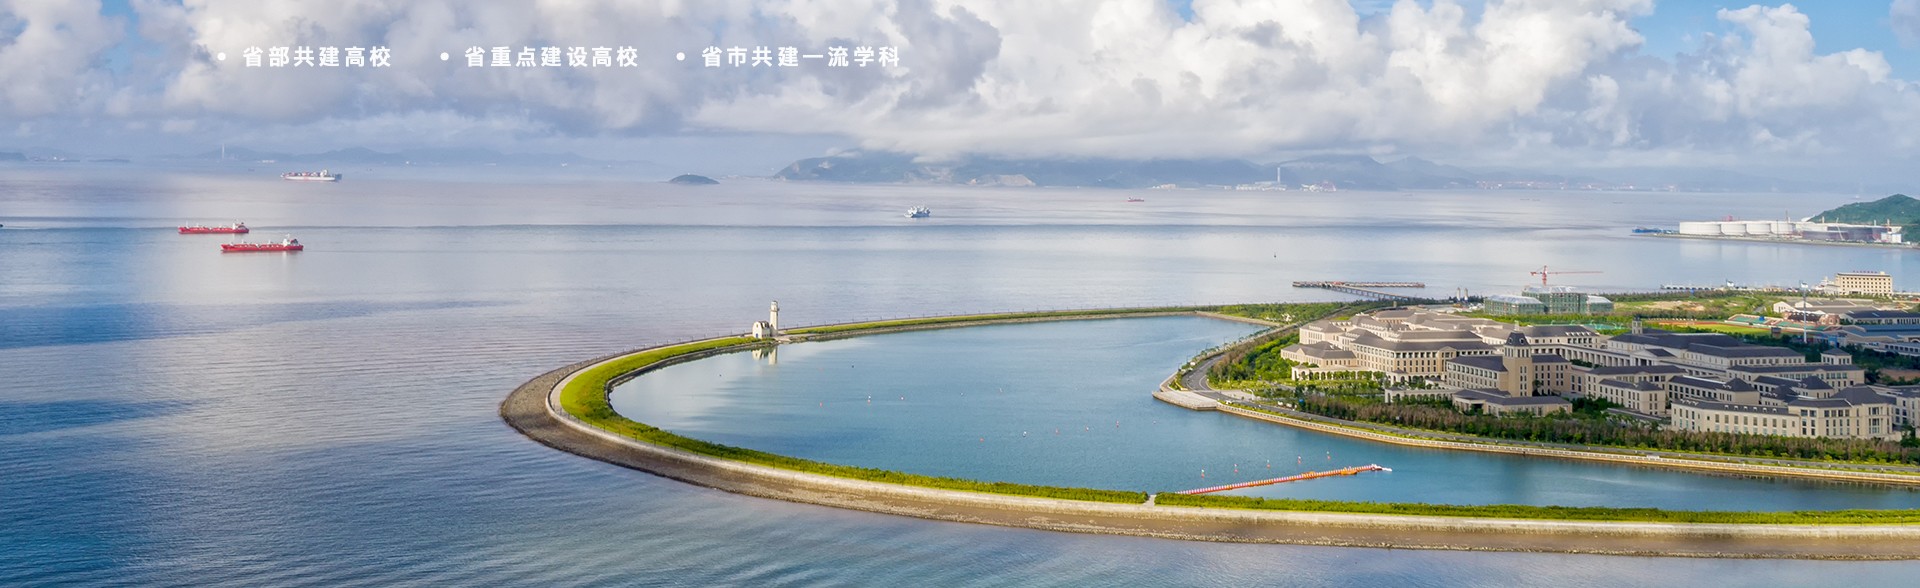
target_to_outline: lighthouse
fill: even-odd
[[[750,337],[758,339],[771,339],[777,337],[779,332],[778,305],[776,300],[770,306],[768,321],[755,321],[751,326]]]

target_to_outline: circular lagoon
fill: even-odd
[[[818,461],[922,474],[1043,485],[1166,492],[1280,477],[1306,471],[1377,463],[1394,470],[1241,489],[1231,495],[1388,502],[1636,507],[1682,510],[1797,510],[1920,508],[1920,492],[1905,489],[1788,479],[1734,477],[1592,462],[1406,447],[1321,434],[1217,413],[1190,411],[1157,401],[1149,395],[1172,370],[1203,350],[1259,330],[1249,325],[1198,317],[1160,317],[999,325],[909,332],[779,346],[777,354],[738,352],[666,367],[616,387],[609,401],[623,416],[689,437]]]

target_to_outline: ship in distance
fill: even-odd
[[[293,251],[301,251],[305,248],[298,241],[290,236],[277,243],[265,243],[261,244],[247,243],[222,244],[222,252],[270,252]]]
[[[319,172],[290,172],[282,175],[282,180],[295,181],[306,181],[337,182],[344,176],[341,174],[334,174],[324,169]]]
[[[903,215],[907,218],[925,218],[931,216],[931,210],[926,207],[912,207]]]
[[[178,227],[179,234],[243,234],[251,232],[243,222],[236,221],[232,224],[227,226],[207,226],[197,225]]]

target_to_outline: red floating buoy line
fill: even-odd
[[[1310,472],[1286,477],[1183,491],[1177,494],[1201,494],[1243,488],[1333,476],[1353,475],[1364,472],[1375,471],[1382,471],[1391,472],[1391,469],[1374,464],[1363,466],[1358,466],[1323,472]]]

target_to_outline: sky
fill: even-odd
[[[1468,167],[1704,167],[1846,177],[1904,178],[1920,149],[1920,0],[1763,4],[1693,0],[785,0],[418,0],[0,0],[0,150],[136,157],[205,152],[221,145],[301,153],[360,146],[384,151],[478,146],[509,152],[576,152],[593,158],[677,162],[722,159],[751,170],[810,156],[861,150],[913,153],[929,161],[981,156],[1016,158],[1241,158],[1265,163],[1319,153],[1364,153],[1386,161],[1410,155]],[[386,48],[385,67],[316,64],[324,48]],[[270,66],[274,47],[313,49],[316,65]],[[731,66],[726,50],[769,48],[769,64]],[[608,48],[607,65],[570,64],[573,49]],[[774,64],[782,47],[795,47],[794,65]],[[494,47],[506,47],[511,65],[495,66]],[[708,68],[702,51],[719,49],[721,65]],[[262,48],[261,66],[246,64],[248,48]],[[847,65],[831,64],[835,47],[848,50]],[[529,48],[534,66],[516,65]]]

